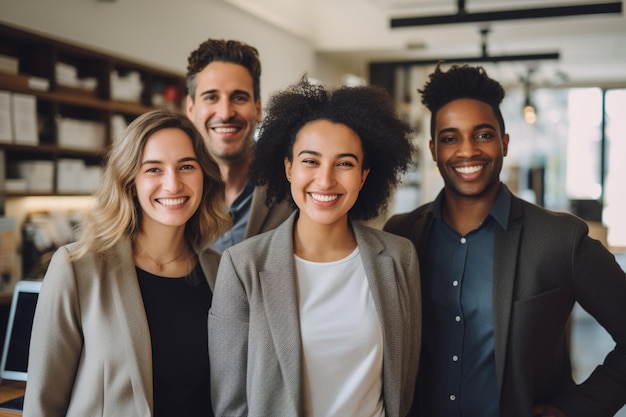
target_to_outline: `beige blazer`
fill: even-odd
[[[248,239],[230,248],[223,253],[209,317],[209,352],[211,371],[212,402],[216,416],[248,416],[255,417],[284,416],[295,417],[303,415],[302,390],[303,369],[293,245],[294,214],[275,230]],[[383,396],[387,417],[404,417],[411,405],[420,352],[421,330],[421,307],[419,265],[414,247],[409,240],[358,224],[352,224],[383,333]]]
[[[90,254],[75,262],[68,262],[67,255],[76,249],[73,243],[60,248],[53,257],[44,279],[35,314],[29,360],[29,370],[23,417],[94,417],[99,416],[148,417],[153,415],[153,395],[150,333],[133,260],[130,240],[125,240],[114,247],[106,259]],[[215,251],[207,250],[198,255],[204,273],[212,289],[220,256]]]
[[[290,199],[287,199],[277,203],[275,202],[269,207],[265,204],[266,194],[266,186],[256,186],[254,189],[249,218],[244,235],[244,239],[248,238],[273,229],[280,225],[290,216],[294,209]]]

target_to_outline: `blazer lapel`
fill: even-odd
[[[254,190],[250,209],[248,222],[246,226],[245,234],[245,238],[257,235],[263,226],[270,211],[269,207],[265,203],[266,194],[265,191],[265,187],[256,186]]]
[[[289,396],[293,401],[293,410],[300,410],[302,399],[301,381],[303,376],[302,369],[302,353],[297,293],[293,255],[293,229],[295,213],[290,219],[276,229],[270,241],[267,258],[272,260],[267,269],[259,272],[259,279],[269,326],[278,359],[286,385],[290,391]]]
[[[118,292],[112,297],[115,301],[115,312],[121,336],[127,353],[129,372],[138,415],[151,415],[153,404],[152,367],[151,338],[141,294],[135,269],[130,241],[126,240],[115,248],[114,253],[108,259],[105,266],[109,271],[108,278],[113,292]]]
[[[398,309],[401,305],[399,298],[395,279],[393,275],[394,267],[392,259],[383,253],[385,247],[383,242],[360,225],[354,221],[353,227],[373,300],[376,307],[383,334],[383,387],[386,402],[385,406],[388,415],[395,415],[399,413],[399,403],[392,404],[390,400],[399,398],[401,390],[401,360],[403,356],[401,338],[396,336],[403,331],[400,318],[404,315]]]
[[[511,205],[511,214],[507,231],[498,226],[496,232],[494,256],[494,274],[492,299],[496,371],[500,392],[502,392],[503,381],[509,332],[511,321],[511,315],[518,258],[518,250],[521,234],[521,224],[518,220],[522,215],[520,202],[512,196]]]
[[[428,209],[424,209],[421,213],[420,218],[416,219],[411,235],[409,237],[412,241],[416,243],[416,248],[419,258],[426,258],[426,252],[430,238],[434,218]]]

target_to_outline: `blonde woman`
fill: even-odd
[[[61,416],[212,416],[209,393],[209,368],[206,324],[219,258],[217,253],[204,247],[231,225],[224,204],[224,187],[218,167],[206,149],[201,136],[191,122],[183,115],[165,110],[156,110],[140,116],[131,123],[122,138],[114,144],[109,154],[102,184],[96,195],[94,207],[88,215],[79,241],[60,248],[53,257],[45,276],[34,320],[24,410],[24,417]]]

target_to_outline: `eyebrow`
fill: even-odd
[[[319,157],[323,156],[322,155],[321,153],[316,151],[308,150],[304,150],[300,151],[297,156],[301,156],[303,154],[310,154]],[[353,158],[357,161],[359,161],[359,159],[356,154],[350,153],[341,153],[337,155],[338,158],[342,158],[347,157]]]
[[[253,97],[251,93],[245,90],[236,89],[228,96],[239,95],[245,95],[249,97]],[[201,96],[205,95],[214,94],[220,92],[221,90],[217,88],[213,88],[201,92],[200,94]]]
[[[198,162],[198,159],[195,157],[185,157],[178,160],[177,163],[180,163],[193,161]],[[163,163],[162,161],[158,160],[146,160],[141,162],[141,166],[148,164],[159,164]]]
[[[489,123],[483,123],[473,127],[473,130],[478,130],[488,128],[488,129],[497,130],[495,126]],[[449,128],[441,129],[441,130],[437,132],[438,136],[442,133],[457,132],[460,130],[459,129],[455,127],[451,127]]]

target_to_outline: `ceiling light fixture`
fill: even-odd
[[[603,14],[622,14],[622,1],[616,2],[592,4],[586,4],[570,6],[561,6],[541,8],[535,8],[512,10],[507,10],[488,12],[468,13],[465,9],[465,0],[458,0],[457,5],[458,9],[457,14],[451,15],[440,15],[416,17],[409,17],[391,18],[389,27],[394,28],[435,25],[488,22],[510,20],[532,19],[586,15]]]
[[[529,61],[552,60],[557,60],[561,57],[559,52],[531,53],[526,54],[504,55],[489,55],[487,48],[487,36],[490,31],[487,27],[480,29],[481,39],[481,55],[477,56],[469,56],[430,58],[408,60],[377,62],[370,64],[370,66],[381,65],[404,66],[425,66],[438,64],[439,62],[450,63],[487,63],[510,62]]]
[[[537,119],[537,112],[536,107],[531,100],[531,78],[536,69],[532,67],[529,67],[526,76],[519,77],[522,82],[524,86],[525,99],[522,111],[524,119],[528,124],[532,124],[536,123]]]

